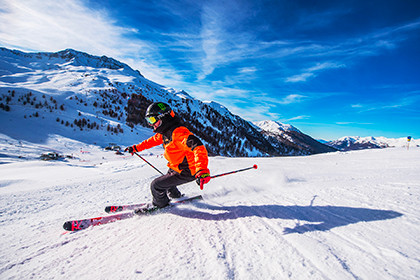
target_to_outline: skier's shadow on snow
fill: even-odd
[[[302,233],[316,231],[327,231],[333,228],[344,226],[361,222],[367,222],[393,219],[402,216],[402,214],[394,211],[363,208],[359,208],[339,206],[291,206],[269,205],[247,206],[216,206],[210,205],[200,202],[194,204],[196,209],[186,208],[174,208],[170,213],[188,218],[207,220],[229,220],[248,217],[258,217],[272,219],[281,219],[299,221],[293,228],[284,228],[284,234],[295,233]]]

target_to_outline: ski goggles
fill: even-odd
[[[150,117],[146,117],[147,122],[151,125],[155,124],[158,120],[158,118],[154,116],[148,116]]]
[[[173,117],[175,116],[175,114],[173,110],[166,112],[163,114],[162,114],[155,116],[149,116],[145,117],[145,118],[150,125],[152,125],[156,123],[156,122],[162,118],[167,115],[169,115]]]

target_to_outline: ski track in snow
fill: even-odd
[[[0,158],[0,279],[260,279],[418,279],[420,275],[420,246],[417,240],[420,232],[419,209],[420,181],[419,149],[406,150],[401,148],[325,154],[305,157],[263,158],[210,158],[210,170],[215,174],[258,164],[258,169],[214,179],[201,192],[194,182],[179,188],[188,195],[203,194],[205,200],[178,206],[158,214],[133,218],[91,228],[79,232],[63,234],[62,225],[66,220],[106,215],[103,210],[106,205],[144,202],[150,200],[149,183],[159,174],[136,157],[119,156],[90,147],[85,162],[81,159],[55,162],[44,162],[33,159]],[[166,170],[164,158],[147,156],[161,171]]]

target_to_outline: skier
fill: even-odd
[[[176,186],[196,180],[201,188],[210,181],[210,172],[208,168],[208,156],[206,148],[200,140],[185,127],[181,123],[179,119],[169,105],[161,102],[157,103],[152,103],[147,109],[145,116],[146,120],[154,129],[155,135],[137,145],[130,146],[124,149],[132,154],[163,144],[164,150],[164,156],[168,161],[169,172],[153,180],[151,184],[151,190],[153,198],[152,204],[157,207],[162,208],[168,205],[170,200],[168,196],[172,198],[178,198],[182,195]]]

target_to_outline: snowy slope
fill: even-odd
[[[72,234],[63,234],[62,223],[69,219],[104,215],[103,208],[108,204],[150,201],[149,184],[158,174],[138,158],[106,152],[98,147],[64,137],[50,138],[50,142],[42,144],[16,140],[4,135],[0,136],[0,279],[265,279],[418,279],[420,275],[420,245],[418,241],[420,230],[420,213],[418,205],[420,197],[420,149],[398,148],[324,154],[305,157],[260,158],[256,159],[216,157],[210,159],[210,171],[215,174],[258,164],[258,169],[214,179],[201,192],[194,182],[180,188],[188,195],[203,193],[204,201],[174,208],[167,212],[144,217],[138,217],[92,228]],[[77,158],[53,162],[18,158],[20,154],[36,154],[43,150],[62,149],[66,153],[73,153]],[[163,171],[166,163],[160,156],[161,150],[157,149],[151,154],[145,152],[145,157]]]

